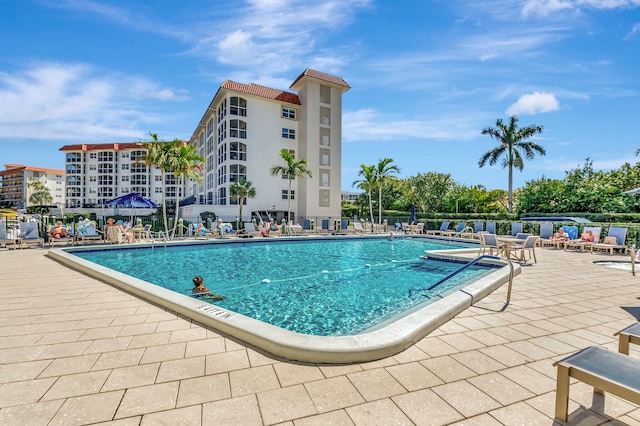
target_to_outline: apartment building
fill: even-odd
[[[65,172],[61,170],[52,169],[29,166],[18,164],[4,164],[5,170],[0,171],[0,205],[17,208],[25,208],[34,204],[28,201],[34,191],[29,185],[30,180],[37,180],[47,187],[53,199],[50,205],[59,206],[64,205],[65,197]]]
[[[250,83],[244,84],[227,80],[220,86],[188,142],[197,147],[199,154],[206,158],[206,170],[201,183],[190,183],[186,189],[187,196],[192,195],[198,204],[218,206],[213,211],[227,212],[238,211],[230,208],[238,203],[230,195],[230,186],[242,178],[252,183],[256,190],[256,197],[245,200],[247,207],[243,209],[243,220],[247,220],[252,212],[279,218],[285,217],[290,199],[293,217],[339,217],[341,210],[341,162],[342,94],[351,88],[344,79],[307,68],[290,86],[294,93]],[[271,176],[271,167],[284,164],[278,152],[283,148],[289,150],[297,160],[306,158],[312,177],[296,177],[289,192],[287,177]]]
[[[106,202],[119,196],[134,192],[152,200],[157,203],[161,203],[163,194],[168,199],[175,199],[176,195],[183,196],[183,190],[179,183],[172,173],[165,173],[164,177],[159,169],[155,167],[147,167],[140,159],[148,151],[136,143],[107,143],[103,144],[88,144],[66,145],[59,149],[65,153],[66,183],[66,199],[65,208],[96,208],[103,207]]]

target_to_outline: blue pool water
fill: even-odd
[[[437,250],[459,248],[463,246],[412,238],[376,239],[342,239],[286,241],[282,240],[256,241],[242,243],[197,245],[93,251],[74,251],[73,254],[95,263],[186,295],[191,294],[192,278],[202,274],[206,286],[214,293],[225,295],[226,300],[211,302],[221,307],[295,332],[323,336],[336,336],[357,334],[432,298],[437,299],[489,272],[490,267],[474,266],[432,290],[427,290],[431,285],[461,267],[461,263],[427,260],[421,258],[425,250]]]

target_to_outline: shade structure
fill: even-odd
[[[640,194],[640,188],[635,188],[630,190],[622,192],[622,194]]]
[[[112,207],[135,208],[158,208],[159,206],[152,201],[142,196],[138,193],[130,193],[119,197],[115,198],[104,203],[106,207]]]

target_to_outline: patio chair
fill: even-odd
[[[103,239],[103,234],[97,230],[95,222],[91,221],[86,221],[78,224],[78,231],[75,236],[77,244],[83,243],[86,241],[96,241],[101,242]]]
[[[422,234],[424,231],[424,223],[422,222],[420,222],[414,226],[412,233],[417,234]]]
[[[462,236],[460,235],[469,231],[472,231],[472,228],[467,228],[466,224],[467,223],[463,221],[458,223],[455,230],[454,231],[450,231],[444,232],[441,234],[444,236]]]
[[[580,249],[581,253],[585,251],[585,249],[590,249],[592,245],[599,243],[600,236],[602,227],[584,227],[584,233],[588,233],[590,230],[593,237],[593,241],[582,240],[582,238],[573,240],[566,241],[564,245],[564,250],[566,251],[571,248]]]
[[[518,233],[522,233],[523,231],[523,226],[522,222],[512,222],[511,225],[511,235],[513,236],[517,236]]]
[[[494,249],[499,257],[503,250],[503,243],[499,242],[496,235],[485,232],[479,233],[480,239],[480,250],[479,248],[478,257],[482,254],[486,254],[487,250],[489,251],[489,255],[493,255]]]
[[[555,408],[555,417],[564,422],[567,422],[570,384],[571,378],[575,379],[592,386],[595,393],[603,394],[607,392],[636,404],[640,404],[640,360],[596,346],[590,346],[553,364],[557,369],[556,399]]]
[[[591,254],[595,250],[608,250],[611,256],[613,254],[615,249],[620,250],[622,254],[626,254],[628,249],[626,243],[627,227],[613,227],[613,226],[609,228],[607,235],[601,243],[591,245]]]
[[[244,222],[244,229],[238,232],[238,237],[243,238],[252,238],[256,236],[269,236],[262,231],[256,228],[253,222]],[[268,226],[271,224],[267,221],[264,226]]]
[[[0,246],[3,245],[8,249],[9,248],[9,244],[13,244],[14,251],[17,247],[16,242],[16,239],[12,238],[9,238],[7,234],[6,222],[4,221],[0,221]]]
[[[35,244],[44,247],[44,238],[41,237],[39,233],[37,223],[35,222],[21,222],[20,225],[20,236],[18,240],[19,246],[22,249],[25,245],[27,246]]]
[[[437,230],[427,230],[426,233],[428,235],[443,235],[443,233],[447,232],[450,222],[448,221],[443,221],[441,224],[440,228]]]
[[[63,227],[66,233],[66,236],[53,237],[51,234],[51,230],[55,227],[55,225],[51,225],[48,230],[48,241],[50,247],[54,247],[56,243],[63,243],[67,245],[74,245],[75,239],[71,232],[66,228],[68,227]]]
[[[534,263],[537,263],[537,259],[536,257],[535,250],[539,236],[532,235],[528,235],[521,244],[514,244],[510,245],[510,253],[509,254],[523,262],[526,262],[526,253],[528,250],[529,256],[530,261],[533,257]]]
[[[554,242],[549,239],[553,236],[553,224],[549,223],[545,223],[547,224],[541,224],[540,227],[540,239],[538,240],[540,247],[544,247],[548,245],[553,245]]]
[[[492,222],[486,222],[485,231],[492,234],[496,234],[496,222],[490,221]]]
[[[362,223],[358,221],[355,221],[353,224],[354,234],[357,233],[365,234],[364,233],[364,229]]]
[[[312,233],[313,231],[312,227],[312,223],[310,219],[304,219],[302,222],[302,230],[303,234],[306,233]]]

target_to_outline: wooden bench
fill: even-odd
[[[614,334],[614,336],[619,336],[619,346],[618,351],[624,354],[629,355],[629,349],[630,343],[636,344],[640,344],[640,322],[632,325]]]
[[[566,423],[568,415],[569,387],[571,377],[593,386],[594,392],[601,393],[608,392],[640,406],[640,360],[615,352],[598,347],[589,347],[553,364],[558,367],[557,374],[557,381],[555,417]]]

